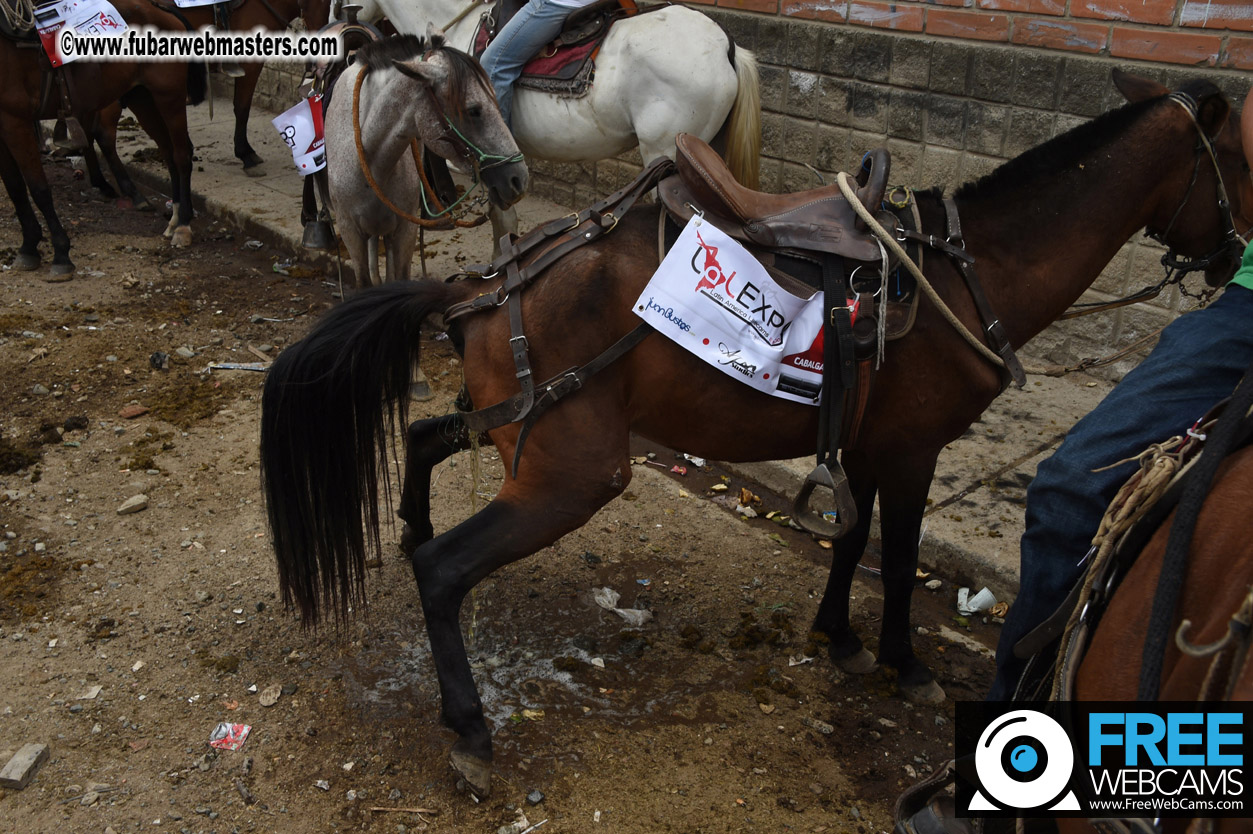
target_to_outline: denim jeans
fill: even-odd
[[[1026,663],[1012,656],[1015,643],[1055,611],[1084,570],[1080,565],[1110,501],[1136,468],[1134,461],[1098,473],[1091,470],[1137,455],[1152,444],[1182,433],[1219,401],[1230,395],[1253,359],[1253,290],[1232,284],[1208,307],[1181,315],[1164,330],[1157,346],[1094,410],[1077,423],[1054,454],[1041,463],[1027,493],[1025,530],[1021,543],[1020,591],[1006,619],[997,649],[997,673],[987,700],[1009,700]]]
[[[532,0],[520,9],[490,44],[481,57],[481,63],[488,74],[496,94],[502,115],[507,125],[511,125],[513,85],[521,74],[523,66],[559,34],[565,20],[576,8],[555,4],[549,0]]]

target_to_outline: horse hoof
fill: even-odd
[[[172,247],[179,248],[191,246],[192,240],[192,234],[189,226],[180,226],[175,228],[170,237],[170,242]]]
[[[459,751],[455,746],[450,753],[450,763],[457,774],[465,781],[466,785],[472,794],[479,799],[485,799],[490,795],[491,785],[491,764],[478,757]]]
[[[263,164],[258,163],[251,166],[245,165],[244,170],[245,175],[252,178],[259,178],[267,176],[267,172]]]
[[[422,380],[411,383],[409,395],[412,402],[423,402],[432,400],[434,396],[428,381]]]
[[[50,268],[49,274],[43,280],[47,283],[62,283],[70,281],[73,277],[76,269],[72,263],[53,263]]]
[[[934,705],[945,702],[946,696],[943,688],[933,680],[922,684],[912,685],[900,685],[899,688],[902,695],[908,700],[913,703]]]
[[[14,267],[20,270],[26,271],[30,271],[38,268],[41,263],[41,257],[37,254],[30,254],[18,252],[14,262]]]
[[[877,661],[873,653],[863,647],[859,652],[850,656],[836,661],[839,668],[844,671],[853,674],[866,674],[874,670],[877,666]]]

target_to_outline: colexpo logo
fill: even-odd
[[[1069,738],[1059,723],[1049,716],[1034,710],[1024,709],[1007,713],[989,723],[980,736],[975,752],[975,767],[979,784],[967,809],[973,812],[1039,809],[1053,811],[1079,810],[1078,800],[1070,787],[1076,758]]]

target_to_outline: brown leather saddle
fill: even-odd
[[[772,249],[788,249],[834,255],[860,263],[880,263],[880,249],[872,234],[868,232],[836,184],[790,194],[771,194],[754,191],[738,184],[717,152],[706,143],[691,134],[679,134],[676,140],[677,173],[660,183],[659,191],[663,204],[676,219],[686,223],[699,209],[716,227],[745,244]],[[891,158],[884,148],[872,152],[857,194],[862,204],[875,213],[885,193]]]
[[[676,173],[658,184],[659,195],[667,214],[680,224],[697,215],[743,243],[770,268],[788,261],[810,265],[824,296],[823,379],[820,407],[817,463],[794,502],[794,518],[808,531],[830,537],[842,536],[857,523],[857,511],[837,456],[847,425],[854,424],[868,397],[871,370],[868,360],[859,362],[850,303],[850,283],[863,269],[876,277],[880,290],[894,264],[837,184],[789,194],[767,194],[738,184],[714,149],[694,135],[680,134],[676,139]],[[872,214],[881,210],[890,171],[890,155],[882,148],[868,154],[858,175],[855,197]],[[810,506],[811,495],[819,487],[830,490],[835,513],[822,513]],[[868,331],[870,346],[881,331],[872,324]]]

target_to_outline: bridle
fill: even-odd
[[[365,154],[359,111],[361,88],[369,71],[368,65],[363,65],[356,79],[353,90],[352,112],[354,136],[360,168],[367,182],[381,202],[401,218],[425,228],[447,228],[448,214],[467,197],[480,183],[481,173],[492,168],[522,161],[524,157],[521,152],[508,156],[486,152],[473,143],[458,129],[431,85],[423,85],[439,126],[439,133],[433,141],[445,142],[471,168],[473,180],[473,186],[446,208],[441,206],[427,178],[421,159],[418,139],[411,140],[411,151],[422,183],[421,196],[425,208],[430,218],[416,216],[398,207],[382,192],[371,172]],[[480,225],[487,219],[484,215],[472,221],[457,219],[452,221],[455,226],[466,228]],[[430,49],[422,57],[423,62],[432,57],[435,51]],[[428,193],[436,205],[431,206],[428,200]]]
[[[1198,119],[1199,105],[1195,98],[1184,92],[1177,91],[1169,94],[1167,98],[1182,108],[1197,129],[1198,139],[1195,151],[1194,167],[1188,187],[1165,230],[1159,233],[1145,231],[1146,235],[1167,248],[1161,262],[1167,273],[1165,283],[1178,282],[1191,272],[1206,270],[1222,258],[1232,256],[1238,261],[1243,250],[1248,244],[1246,237],[1237,232],[1231,210],[1229,197],[1213,141],[1200,126]],[[1166,240],[1190,199],[1200,171],[1203,151],[1207,154],[1215,172],[1218,207],[1225,226],[1225,233],[1222,241],[1205,255],[1191,258],[1179,255]]]

